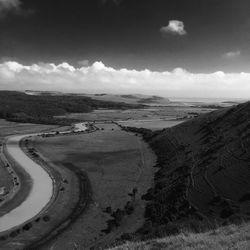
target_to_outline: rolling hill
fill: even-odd
[[[198,117],[175,127],[158,131],[153,133],[147,130],[127,128],[134,132],[141,132],[158,157],[154,182],[154,187],[149,189],[147,193],[142,198],[149,201],[145,213],[146,221],[144,227],[133,236],[125,235],[124,239],[138,238],[145,239],[160,237],[168,235],[179,234],[184,231],[201,232],[214,228],[248,221],[250,217],[250,174],[250,101],[230,108],[221,109]]]
[[[108,94],[104,93],[102,94],[85,94],[85,96],[90,97],[96,100],[107,101],[122,102],[130,104],[143,104],[152,106],[163,105],[168,105],[170,102],[171,101],[167,98],[162,97],[158,96],[151,95],[133,94],[122,95]]]
[[[36,123],[55,124],[59,124],[68,122],[70,125],[70,121],[65,121],[58,119],[54,118],[54,116],[63,115],[69,113],[87,113],[99,108],[106,109],[125,109],[142,108],[146,106],[140,104],[131,104],[119,102],[106,101],[102,100],[96,100],[89,97],[67,94],[61,94],[57,92],[42,92],[42,94],[39,92],[32,92],[28,92],[28,94],[22,92],[10,91],[0,91],[0,118],[6,119],[11,121],[26,122]]]
[[[55,91],[37,91],[27,90],[24,92],[28,95],[37,96],[49,95],[50,96],[70,96],[81,97],[79,96],[90,98],[94,100],[110,102],[122,103],[136,105],[140,104],[151,105],[167,105],[171,102],[170,101],[169,99],[164,97],[152,95],[134,94],[126,94],[122,95],[105,93],[97,94],[75,93],[66,93]]]

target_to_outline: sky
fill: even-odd
[[[0,89],[21,90],[29,89],[38,90],[55,90],[72,92],[104,93],[139,93],[181,97],[221,97],[250,98],[250,0],[70,0],[0,0]]]

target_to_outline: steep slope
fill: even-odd
[[[147,132],[145,137],[154,150],[158,158],[154,188],[151,188],[143,198],[149,201],[146,212],[147,223],[140,233],[149,236],[177,233],[184,227],[192,228],[198,230],[204,227],[208,227],[216,221],[217,224],[224,224],[246,220],[250,217],[250,120],[250,102],[233,107],[220,110],[204,115],[170,129],[166,129],[152,134],[151,135]]]
[[[212,230],[202,233],[183,232],[183,233],[176,235],[134,243],[130,242],[126,242],[125,244],[109,249],[110,250],[174,250],[202,250],[200,249],[207,250],[216,249],[224,250],[233,249],[242,250],[246,250],[250,248],[250,224],[244,224],[239,225],[231,225]]]

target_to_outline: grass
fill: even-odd
[[[77,169],[71,169],[68,167],[61,168],[50,163],[40,155],[35,157],[28,153],[29,151],[26,147],[33,148],[31,140],[28,144],[24,143],[22,145],[23,150],[35,161],[46,169],[54,179],[54,191],[53,196],[49,204],[43,210],[43,211],[26,223],[8,231],[9,232],[4,232],[0,235],[1,247],[6,250],[12,250],[18,245],[22,249],[36,249],[58,235],[60,233],[67,227],[73,223],[76,219],[86,208],[89,204],[89,197],[91,194],[88,182],[86,181],[87,177],[82,173],[77,172]],[[23,191],[17,198],[10,201],[15,202],[19,201],[19,197],[25,193]],[[29,190],[28,185],[20,185],[25,188]],[[24,179],[23,182],[28,180]]]
[[[7,169],[5,168],[5,164],[3,163],[1,159],[0,160],[0,187],[4,187],[6,188],[6,194],[2,196],[0,194],[0,198],[1,200],[5,199],[8,194],[7,193],[9,193],[13,187],[12,177],[9,173]],[[0,203],[1,205],[1,201]]]
[[[3,119],[0,119],[0,139],[7,136],[18,134],[25,134],[39,132],[46,130],[47,130],[58,127],[59,126],[48,125],[34,124],[26,123],[22,123],[10,122]]]
[[[68,169],[50,165],[50,171],[55,179],[56,180],[54,201],[56,202],[50,207],[46,209],[45,213],[39,215],[30,221],[32,229],[30,229],[30,224],[20,226],[15,229],[11,230],[0,235],[1,241],[1,249],[13,249],[17,246],[20,246],[20,248],[40,239],[49,233],[50,237],[58,232],[54,229],[63,221],[68,221],[64,224],[70,224],[73,219],[74,221],[74,216],[80,213],[74,211],[76,205],[79,209],[82,206],[78,206],[80,193],[79,192],[79,175]],[[26,124],[10,122],[4,120],[0,120],[0,139],[13,134],[23,134],[40,132],[52,129],[61,130],[58,126],[37,125],[31,124]],[[1,212],[2,214],[16,207],[25,199],[29,192],[30,188],[30,181],[29,176],[10,159],[8,159],[13,167],[21,182],[20,188],[14,195],[14,199],[7,200],[1,207]],[[0,169],[0,186],[6,186],[10,191],[13,186],[13,180],[14,174],[10,175],[6,169],[1,166]],[[62,180],[67,179],[67,184]],[[81,194],[83,198],[86,195]],[[59,190],[63,187],[63,191]],[[47,164],[44,166],[48,168]],[[60,227],[61,230],[64,227]],[[53,229],[53,234],[51,232]]]
[[[250,206],[249,199],[242,199],[247,196],[250,189],[249,176],[250,178],[249,165],[250,159],[249,150],[250,146],[249,139],[250,128],[248,114],[250,107],[250,103],[246,103],[230,109],[220,110],[204,115],[172,128],[153,133],[149,139],[150,144],[157,156],[158,160],[157,165],[158,169],[155,175],[155,185],[148,195],[151,200],[148,205],[146,211],[146,216],[148,220],[152,222],[153,226],[145,231],[149,234],[157,232],[156,227],[164,225],[167,229],[170,222],[179,225],[181,221],[193,219],[197,221],[209,221],[213,223],[215,221],[222,225],[250,219],[249,208]]]
[[[63,233],[54,241],[43,249],[48,249],[53,246],[56,249],[74,249],[74,243],[85,249],[95,245],[104,246],[112,242],[124,233],[130,233],[135,231],[144,224],[144,211],[145,201],[140,200],[141,195],[145,193],[152,182],[153,171],[152,167],[154,163],[155,158],[148,146],[143,142],[141,138],[129,133],[120,130],[118,126],[114,124],[98,124],[100,130],[94,133],[62,137],[44,138],[37,139],[34,143],[34,147],[51,162],[62,168],[66,165],[70,163],[76,168],[87,173],[91,184],[93,195],[93,202],[85,213],[81,215],[71,228]],[[131,200],[131,196],[127,195],[136,187],[139,189],[134,203],[135,209],[133,213],[124,217],[119,227],[115,228],[108,234],[102,231],[108,228],[107,221],[113,218],[105,211],[107,207],[111,207],[112,211],[119,209],[124,209],[127,202]]]
[[[95,121],[111,120],[129,122],[142,123],[140,124],[142,127],[146,126],[146,127],[150,126],[154,129],[161,129],[169,126],[163,121],[166,119],[171,119],[180,118],[184,117],[191,116],[191,114],[198,114],[207,112],[212,111],[208,109],[204,109],[197,107],[182,107],[177,107],[179,108],[171,107],[154,107],[142,109],[113,110],[109,109],[101,110],[96,110],[90,113],[69,113],[65,115],[61,116],[56,116],[59,118],[63,118],[81,120],[92,121],[97,120]],[[153,124],[148,124],[142,121],[152,120]]]
[[[199,250],[203,249],[205,250],[214,249],[218,250],[227,249],[231,249],[246,250],[250,248],[250,223],[244,223],[240,225],[231,225],[214,230],[203,233],[184,232],[180,234],[175,236],[171,236],[159,239],[155,239],[136,243],[128,242],[122,245],[113,248],[109,248],[109,250],[161,250],[165,249],[169,250],[173,249],[174,250],[182,249],[189,250]]]
[[[144,128],[149,129],[153,131],[171,127],[175,126],[185,121],[183,120],[161,120],[153,119],[151,120],[136,120],[120,121],[119,124],[121,124],[123,126],[135,127],[140,128]]]

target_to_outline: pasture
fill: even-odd
[[[78,218],[71,228],[61,235],[47,247],[53,247],[53,249],[62,249],[62,245],[68,249],[72,249],[76,245],[83,248],[97,245],[104,246],[123,234],[135,231],[143,225],[145,202],[141,200],[141,195],[145,194],[152,183],[154,171],[152,167],[155,161],[155,157],[147,144],[143,142],[139,136],[123,131],[115,124],[103,124],[96,125],[100,130],[93,133],[60,137],[44,138],[37,138],[34,142],[34,147],[44,156],[54,164],[63,168],[69,164],[87,174],[91,184],[93,195],[93,202],[87,211]],[[111,214],[119,209],[122,211],[128,202],[131,202],[134,211],[129,215],[125,215],[116,227],[109,228],[108,221],[112,220]],[[136,190],[134,197],[133,190]],[[109,234],[106,232],[110,229]]]
[[[159,130],[165,128],[169,128],[177,125],[183,122],[183,120],[161,120],[154,119],[156,120],[137,120],[119,121],[118,123],[123,126],[133,127],[140,128],[144,128],[149,129],[153,131]]]
[[[119,110],[103,109],[95,110],[90,113],[69,113],[65,115],[61,116],[56,116],[56,118],[75,119],[81,121],[115,121],[125,126],[129,126],[146,128],[154,130],[158,130],[174,126],[184,121],[200,114],[206,113],[211,111],[211,109],[202,108],[194,106],[195,107],[185,106],[158,106],[142,109],[135,109]]]

